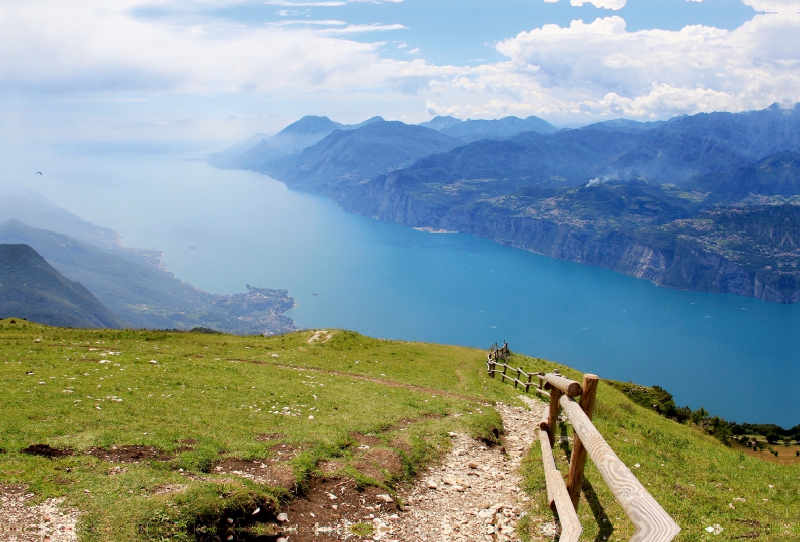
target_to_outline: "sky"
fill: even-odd
[[[0,143],[7,148],[56,144],[84,149],[125,147],[213,149],[259,133],[273,133],[305,114],[325,115],[340,122],[355,123],[375,115],[417,124],[440,114],[472,119],[536,115],[562,127],[621,117],[645,121],[710,111],[741,111],[800,102],[800,0],[243,0],[3,0],[0,9]]]

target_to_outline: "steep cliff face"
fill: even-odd
[[[662,247],[654,246],[627,233],[616,231],[603,232],[583,231],[571,225],[543,219],[480,213],[473,207],[449,207],[425,201],[424,197],[410,194],[402,187],[402,174],[389,174],[354,186],[326,191],[326,195],[337,201],[345,210],[400,224],[448,229],[491,239],[504,244],[555,258],[608,268],[670,288],[742,295],[779,303],[800,303],[800,284],[791,281],[775,284],[766,284],[755,274],[736,263],[680,240],[672,246]]]

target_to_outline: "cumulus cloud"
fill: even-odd
[[[741,110],[765,107],[775,102],[790,103],[800,99],[800,15],[759,15],[733,31],[698,25],[688,26],[678,31],[654,30],[627,32],[625,21],[617,16],[599,18],[592,22],[573,21],[568,27],[548,24],[497,44],[497,49],[510,59],[506,62],[482,66],[449,81],[435,83],[435,91],[445,99],[430,98],[429,108],[437,113],[467,116],[486,116],[511,113],[526,114],[578,113],[654,117],[714,110]]]
[[[254,28],[220,20],[193,18],[191,25],[131,16],[139,0],[84,0],[70,4],[61,0],[10,0],[0,4],[0,89],[28,92],[233,93],[260,91],[291,95],[295,92],[357,93],[361,101],[367,93],[388,103],[402,94],[419,96],[431,113],[475,117],[579,114],[654,117],[713,110],[744,110],[800,100],[800,15],[792,11],[800,0],[745,0],[758,9],[774,4],[784,10],[780,15],[762,13],[733,31],[694,24],[677,31],[655,30],[628,31],[623,17],[602,17],[590,22],[575,20],[567,26],[545,25],[500,42],[496,49],[506,57],[505,61],[468,66],[440,66],[416,57],[421,51],[411,43],[405,60],[381,57],[384,44],[356,42],[350,37],[358,33],[404,29],[400,24],[355,25],[343,20],[284,20]],[[598,0],[591,3],[612,9],[621,0]],[[175,6],[175,0],[150,0],[151,5]],[[203,0],[203,5],[225,5],[227,0]],[[268,3],[285,6],[305,4],[283,0]]]
[[[779,13],[796,13],[800,12],[800,0],[743,0],[744,4],[751,6],[757,11]]]
[[[282,88],[348,90],[378,86],[386,80],[385,65],[376,52],[376,45],[335,38],[326,34],[398,29],[395,25],[369,26],[350,26],[341,21],[314,21],[328,30],[315,32],[312,28],[248,27],[218,20],[184,27],[161,21],[131,17],[130,12],[138,3],[134,0],[121,0],[111,3],[101,0],[83,0],[74,4],[57,0],[17,1],[0,5],[0,88],[21,90],[68,91],[233,92]]]
[[[600,8],[612,10],[618,10],[622,8],[626,5],[626,0],[570,0],[571,5],[576,6],[582,6],[585,4],[589,3],[593,5],[597,8]]]

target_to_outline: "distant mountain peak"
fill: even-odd
[[[309,115],[303,117],[281,130],[276,136],[286,135],[290,135],[294,136],[324,133],[328,133],[343,126],[342,124],[335,122],[324,116],[315,116]]]
[[[429,121],[421,123],[418,125],[440,131],[463,122],[462,120],[451,116],[437,116]]]

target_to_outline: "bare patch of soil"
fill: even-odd
[[[296,481],[292,468],[288,463],[268,460],[263,462],[259,461],[247,461],[231,458],[222,462],[215,466],[213,472],[224,474],[230,474],[251,480],[257,483],[275,487],[280,487],[290,491],[295,489]]]
[[[68,449],[54,448],[47,444],[34,444],[21,450],[21,452],[25,454],[46,457],[52,459],[70,456],[73,455],[73,451]]]
[[[363,460],[378,466],[377,467],[390,473],[394,476],[398,476],[403,472],[403,467],[401,459],[398,453],[392,450],[381,448],[369,450]]]
[[[361,445],[374,446],[378,446],[383,444],[382,440],[376,436],[368,435],[358,432],[351,432],[349,436],[355,440],[355,441]]]
[[[180,453],[195,450],[194,446],[198,441],[192,438],[184,439],[179,441],[180,446],[175,448],[175,453]]]
[[[297,456],[300,451],[307,448],[307,446],[295,446],[288,444],[284,443],[280,443],[270,447],[270,451],[276,454],[277,458],[283,461],[287,461],[292,459]]]
[[[375,448],[368,451],[360,460],[353,463],[353,467],[363,474],[382,483],[387,481],[391,477],[398,477],[402,472],[402,462],[398,452],[384,448]]]
[[[391,446],[400,450],[407,454],[409,454],[413,451],[410,445],[405,439],[400,437],[396,437],[389,442]]]
[[[317,466],[319,470],[324,474],[322,475],[328,476],[342,469],[346,465],[344,461],[336,460],[321,460]]]
[[[304,542],[344,540],[358,538],[351,533],[351,526],[356,523],[367,522],[372,524],[375,517],[386,515],[397,515],[399,508],[392,498],[379,488],[369,487],[359,490],[352,479],[323,479],[312,482],[311,489],[302,496],[288,503],[284,510],[288,517],[286,522],[282,522],[282,533],[293,542]]]
[[[160,449],[152,446],[134,445],[123,445],[121,446],[113,446],[107,449],[101,448],[91,448],[85,453],[102,460],[117,463],[138,463],[151,460],[158,461],[166,461],[173,458]]]

